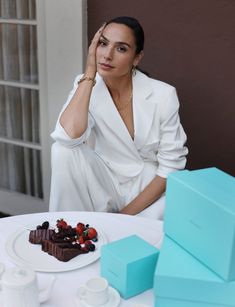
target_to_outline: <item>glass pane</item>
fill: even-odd
[[[35,0],[0,0],[0,16],[1,18],[18,19],[36,19],[36,5]]]
[[[25,194],[40,198],[43,198],[42,184],[41,163],[40,151],[10,144],[0,143],[0,187],[8,190]]]
[[[38,76],[37,53],[37,41],[36,26],[32,25],[25,25],[9,24],[1,23],[0,26],[0,78],[6,81],[16,81],[29,83],[36,84],[38,83]]]
[[[0,85],[0,136],[5,137],[17,139],[24,141],[32,142],[36,143],[40,143],[40,128],[39,99],[39,94],[37,90],[33,90]]]

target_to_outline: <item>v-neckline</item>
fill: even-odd
[[[138,71],[136,75],[133,79],[133,98],[132,105],[133,113],[134,139],[131,136],[124,122],[116,108],[113,102],[112,98],[106,85],[102,79],[97,78],[97,83],[94,88],[94,92],[95,96],[92,96],[91,105],[92,109],[96,110],[98,116],[100,112],[100,118],[103,118],[105,120],[105,124],[116,134],[119,139],[122,139],[122,142],[129,146],[135,154],[144,144],[151,128],[154,117],[153,115],[156,111],[158,104],[155,100],[149,99],[150,96],[153,91],[152,86],[149,82],[148,78],[139,72]]]
[[[126,131],[133,143],[134,143],[135,139],[135,127],[134,110],[134,100],[132,96],[132,100],[130,104],[131,106],[131,111],[133,130],[133,137],[131,134],[126,124],[126,123],[118,110],[110,94],[110,98],[112,102],[113,106],[115,109],[121,121],[124,126]]]

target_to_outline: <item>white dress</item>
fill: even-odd
[[[138,70],[136,75],[133,79],[133,106],[134,128],[134,141],[131,137],[113,102],[108,90],[101,77],[97,74],[96,78],[97,82],[93,89],[89,107],[88,128],[80,138],[71,139],[60,124],[58,119],[55,130],[51,135],[55,142],[52,147],[52,170],[50,204],[49,211],[57,211],[74,210],[118,212],[142,191],[151,180],[157,175],[166,178],[170,172],[184,168],[186,163],[187,148],[185,146],[186,136],[180,122],[178,111],[179,104],[175,88],[163,82],[149,78]],[[164,207],[164,196],[139,214],[143,216],[158,218],[162,219]],[[83,75],[79,75],[75,80],[73,88],[60,114],[60,116],[76,91],[78,81]]]

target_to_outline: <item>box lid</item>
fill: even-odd
[[[223,209],[229,210],[231,213],[235,214],[235,178],[232,176],[215,167],[210,167],[212,168],[208,168],[191,171],[187,170],[179,171],[174,172],[169,175],[169,178],[173,178],[182,182],[187,186],[196,191],[202,194],[213,202],[219,206],[223,205]]]
[[[209,168],[202,169],[191,171],[187,170],[179,171],[174,172],[169,175],[169,178],[173,178],[182,182],[187,186],[196,191],[202,194],[215,203],[219,206],[223,205],[223,209],[228,209],[231,213],[235,214],[235,178],[228,174],[215,167],[211,167]]]
[[[126,263],[132,262],[142,258],[156,254],[158,254],[158,249],[141,238],[139,236],[135,235],[131,235],[122,239],[108,243],[102,246],[102,254],[108,249],[109,253],[111,252],[116,257],[114,258],[118,258],[121,262]]]
[[[227,282],[219,277],[190,254],[182,248],[174,241],[167,236],[165,236],[161,249],[154,277],[154,291],[156,296],[199,302],[205,302],[213,304],[224,304],[230,306],[234,306],[235,302],[235,281]]]

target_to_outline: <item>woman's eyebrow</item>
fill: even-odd
[[[130,49],[131,47],[128,43],[124,42],[115,42],[116,45],[125,45],[129,47]],[[107,41],[108,43],[109,41],[102,33],[101,38]]]

